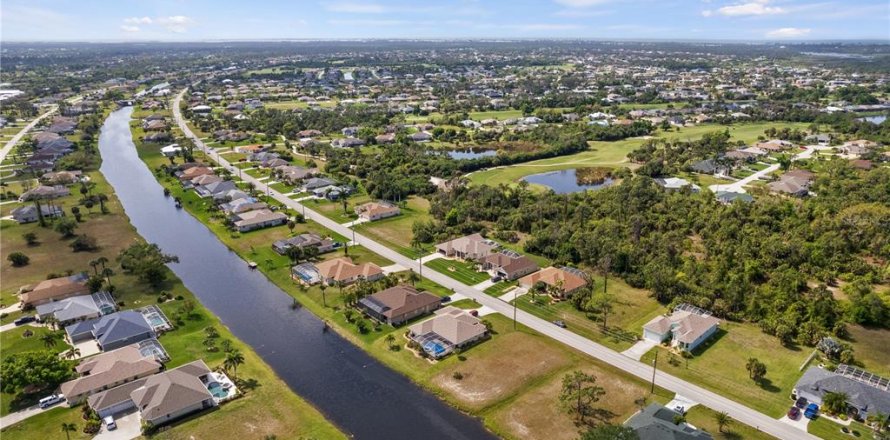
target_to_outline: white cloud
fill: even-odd
[[[179,15],[179,16],[160,17],[155,20],[156,23],[164,27],[171,32],[180,33],[187,32],[189,27],[195,24],[194,20],[186,16]]]
[[[702,16],[705,17],[709,17],[713,15],[713,11],[709,10],[703,10],[701,13]]]
[[[128,25],[121,25],[120,28],[122,31],[132,33],[139,32],[140,28],[138,26]]]
[[[785,38],[795,38],[804,36],[808,35],[812,30],[808,28],[801,28],[787,27],[785,28],[781,28],[770,31],[765,34],[767,38],[776,38],[780,39]]]
[[[152,24],[153,20],[149,17],[145,16],[147,17],[132,17],[124,19],[124,23],[133,25],[144,24]]]
[[[755,0],[745,3],[740,3],[719,8],[718,11],[721,15],[728,16],[751,16],[768,15],[781,14],[786,12],[786,10],[777,6],[769,6],[770,0]]]
[[[597,17],[602,16],[609,15],[613,12],[609,10],[584,10],[569,8],[563,9],[553,13],[553,16],[567,18],[582,18]]]
[[[377,14],[385,12],[385,8],[381,4],[352,2],[340,2],[336,3],[330,3],[325,5],[325,9],[332,12],[350,13],[359,14]]]
[[[568,7],[575,8],[585,8],[598,5],[604,4],[609,2],[611,0],[554,0],[555,3]]]
[[[523,31],[554,31],[569,30],[580,29],[582,26],[571,24],[547,23],[533,23],[531,24],[524,24],[515,26],[517,29]]]

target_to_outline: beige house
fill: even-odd
[[[382,202],[369,202],[355,207],[355,213],[361,218],[370,221],[374,221],[391,217],[396,216],[400,214],[400,208],[390,203],[380,201]]]
[[[80,377],[61,384],[61,391],[70,405],[80,403],[90,395],[116,387],[123,384],[155,374],[161,371],[163,365],[152,356],[146,357],[139,349],[139,344],[133,344],[83,360],[75,369]]]
[[[438,244],[436,246],[437,251],[444,256],[458,258],[464,260],[468,260],[481,261],[496,251],[498,244],[481,236],[480,234],[476,233]]]
[[[487,329],[480,319],[463,310],[452,306],[448,306],[436,311],[434,317],[409,327],[408,336],[417,343],[430,356],[437,359],[443,357],[451,352],[456,348],[466,347],[484,338],[488,335]]]
[[[234,227],[240,232],[244,232],[267,227],[280,225],[287,222],[287,216],[279,212],[275,212],[264,208],[240,213],[234,216]]]
[[[391,325],[398,325],[416,317],[429,313],[441,306],[441,298],[428,292],[418,290],[412,286],[404,285],[397,285],[363,298],[359,301],[358,305],[366,314],[379,321],[385,322]]]
[[[361,279],[372,281],[378,280],[384,276],[383,270],[380,267],[373,263],[354,264],[348,257],[340,257],[314,264],[321,279],[325,284],[332,285],[338,283],[347,284],[351,284]]]
[[[69,276],[50,279],[42,281],[35,286],[32,290],[25,292],[20,295],[20,300],[24,308],[34,306],[75,296],[90,294],[90,290],[86,283],[88,276],[84,273]]]
[[[482,265],[483,270],[490,271],[503,279],[511,281],[539,270],[539,266],[532,260],[528,257],[509,250],[505,250],[490,255],[483,260]]]
[[[716,332],[720,323],[719,319],[690,311],[678,310],[668,315],[658,316],[643,326],[643,335],[645,339],[659,343],[669,341],[672,346],[684,351],[692,351]]]
[[[530,289],[540,281],[550,287],[557,287],[560,291],[557,296],[562,297],[569,296],[577,290],[586,286],[589,282],[576,269],[560,268],[551,266],[535,273],[523,277],[519,279],[519,286]]]

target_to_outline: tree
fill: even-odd
[[[304,256],[304,251],[302,247],[298,246],[291,246],[286,249],[285,254],[290,258],[293,263],[296,263],[301,260]]]
[[[40,338],[43,343],[45,348],[50,349],[57,345],[58,341],[57,334],[50,332],[45,334]]]
[[[842,414],[846,412],[848,396],[844,393],[840,392],[827,392],[823,395],[822,406],[829,414]]]
[[[391,350],[393,349],[393,343],[395,342],[395,338],[392,334],[388,334],[385,338],[385,342],[386,342],[388,348]]]
[[[749,358],[746,364],[746,369],[748,372],[750,378],[756,382],[758,382],[763,379],[767,371],[766,365],[755,358]]]
[[[63,238],[69,238],[74,236],[74,231],[78,226],[75,220],[66,217],[62,217],[59,221],[55,223],[54,228],[55,231],[61,234]]]
[[[244,355],[238,349],[234,349],[226,353],[224,363],[224,368],[227,372],[231,370],[234,377],[236,374],[237,367],[243,364],[245,360]]]
[[[21,252],[12,252],[7,256],[7,260],[11,262],[13,267],[21,267],[29,264],[30,260],[28,256]]]
[[[27,232],[22,235],[22,238],[27,242],[25,243],[29,246],[34,246],[38,244],[39,243],[37,237],[37,235],[33,232]]]
[[[589,429],[581,434],[580,440],[639,440],[639,437],[633,429],[625,426],[608,424],[603,425],[589,428]]]
[[[3,378],[0,388],[4,393],[14,393],[29,386],[34,386],[40,388],[52,388],[71,378],[73,371],[71,362],[60,358],[55,354],[49,351],[27,351],[10,355],[0,363],[0,374]]]
[[[160,287],[166,279],[168,274],[166,264],[171,263],[179,263],[178,256],[163,253],[157,244],[143,243],[136,243],[123,250],[119,255],[118,259],[124,272],[136,275],[140,281],[147,283],[154,287]]]
[[[596,385],[596,377],[592,375],[587,374],[579,370],[577,370],[564,376],[562,384],[562,388],[559,399],[564,408],[571,414],[575,416],[578,421],[585,423],[586,417],[592,413],[594,408],[592,404],[598,402],[600,398],[605,394],[605,390],[601,387]]]
[[[719,432],[723,433],[725,427],[731,423],[731,419],[726,412],[718,412],[714,414],[714,421],[718,424],[718,428]]]
[[[321,284],[320,282],[319,288],[322,294],[323,302],[323,307],[327,307],[326,304],[326,298],[325,293],[327,286],[323,281]]]
[[[62,423],[61,426],[61,430],[65,433],[66,437],[67,440],[70,440],[70,433],[72,432],[76,432],[77,430],[77,426],[73,423]]]
[[[85,234],[82,234],[77,236],[69,245],[73,250],[74,252],[89,251],[93,251],[98,249],[99,247],[96,239]]]
[[[81,354],[81,351],[76,347],[72,347],[64,353],[65,360],[66,359],[74,359],[78,358]]]

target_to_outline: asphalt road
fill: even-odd
[[[17,143],[32,129],[42,120],[55,112],[57,109],[57,105],[52,105],[50,109],[36,118],[10,139],[0,150],[0,162],[2,162]]]
[[[812,439],[816,437],[734,401],[668,374],[658,371],[655,376],[655,383],[659,386],[684,396],[716,411],[728,413],[732,419],[750,426],[783,440]],[[652,366],[642,363],[521,310],[516,310],[516,318],[518,322],[532,329],[646,381],[652,381]],[[476,300],[479,304],[486,306],[507,317],[513,317],[514,307],[509,304],[426,267],[421,268],[417,261],[404,256],[395,251],[360,234],[354,233],[356,243],[399,265],[410,268],[437,283]],[[268,187],[264,183],[244,173],[242,179],[253,184],[257,190],[268,194],[290,208],[303,213],[306,217],[347,238],[353,236],[353,231]],[[173,115],[182,132],[194,141],[196,145],[225,168],[233,169],[230,163],[204,144],[188,127],[182,117],[179,105],[185,89],[176,96],[173,105]]]

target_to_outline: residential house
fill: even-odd
[[[36,206],[30,205],[17,207],[10,212],[13,219],[20,224],[35,222],[39,220],[39,214]],[[41,205],[40,210],[44,218],[48,219],[53,218],[60,217],[64,215],[62,208],[57,206]]]
[[[486,239],[479,234],[475,233],[470,235],[458,238],[435,245],[438,252],[447,257],[453,257],[464,260],[482,261],[494,252],[499,246],[496,242]]]
[[[318,263],[314,265],[320,277],[321,281],[328,285],[333,285],[339,283],[346,285],[362,279],[369,281],[376,281],[384,276],[383,270],[374,263],[367,263],[355,264],[347,257],[340,257]]]
[[[250,211],[262,209],[269,207],[266,203],[257,201],[257,200],[251,197],[241,198],[225,203],[220,204],[220,208],[225,214],[229,215],[238,214]]]
[[[152,120],[150,121],[146,121],[142,124],[143,130],[147,132],[150,131],[164,131],[168,129],[168,126],[165,120]]]
[[[420,132],[413,133],[408,136],[410,140],[414,141],[415,142],[428,142],[432,140],[432,135],[428,133],[420,131]]]
[[[282,165],[274,168],[280,177],[280,179],[291,184],[297,183],[313,176],[318,173],[316,169],[307,169],[299,166]]]
[[[90,295],[83,295],[66,298],[57,301],[53,301],[42,304],[36,306],[36,314],[39,320],[44,321],[51,316],[58,324],[63,326],[78,321],[95,318],[115,312],[116,308],[114,300],[110,294],[106,292],[98,292]]]
[[[525,276],[519,279],[519,285],[524,288],[530,289],[540,282],[557,291],[553,294],[558,297],[567,297],[588,284],[586,277],[580,270],[564,267],[553,267],[551,266],[539,271]]]
[[[484,338],[488,335],[487,329],[480,319],[466,311],[452,306],[448,306],[436,311],[434,317],[408,327],[408,337],[419,344],[422,350],[434,359],[439,359],[450,353],[456,348],[464,348]]]
[[[841,363],[834,372],[820,367],[809,367],[797,382],[792,391],[792,398],[796,399],[801,397],[805,398],[810,402],[821,406],[823,399],[827,393],[841,393],[846,395],[850,414],[861,420],[865,420],[868,416],[881,414],[886,418],[890,412],[890,381],[856,368]]]
[[[749,194],[737,192],[725,191],[718,191],[714,194],[717,201],[723,204],[730,204],[737,201],[748,203],[753,201],[753,197]]]
[[[317,249],[319,254],[332,251],[340,245],[331,238],[324,238],[317,234],[309,232],[285,239],[275,241],[272,245],[273,250],[281,255],[285,255],[288,249],[295,247],[302,248],[313,247]]]
[[[335,148],[350,148],[359,147],[365,145],[365,141],[364,140],[352,137],[344,138],[335,139],[331,141],[331,146]]]
[[[358,304],[359,308],[369,316],[379,321],[395,326],[414,318],[431,312],[440,307],[441,303],[441,298],[428,292],[418,290],[414,287],[402,284],[381,291],[361,299]]]
[[[196,186],[194,188],[199,197],[205,198],[210,197],[214,199],[221,198],[229,192],[238,189],[237,184],[231,180],[221,180]]]
[[[693,351],[716,332],[720,324],[720,320],[700,310],[675,309],[671,314],[656,317],[643,326],[643,337],[650,341],[660,343],[670,340],[670,345],[682,351]]]
[[[161,154],[166,157],[172,157],[178,155],[183,149],[178,144],[174,143],[164,147],[160,149]]]
[[[40,282],[32,289],[21,294],[20,299],[23,307],[37,306],[46,303],[80,295],[86,295],[90,293],[90,289],[86,284],[88,277],[86,273],[81,273],[73,275],[45,280]]]
[[[625,422],[624,426],[631,428],[640,440],[709,440],[713,438],[709,433],[695,428],[685,422],[675,423],[683,415],[676,411],[667,408],[657,403],[652,403],[642,410],[638,412]]]
[[[245,232],[272,226],[280,225],[287,222],[287,217],[284,213],[270,211],[270,209],[262,208],[233,215],[233,220],[235,228],[240,232]]]
[[[198,360],[173,369],[137,380],[90,396],[87,400],[89,405],[100,417],[113,416],[135,409],[139,411],[143,421],[156,427],[193,413],[214,407],[218,404],[205,383],[212,372],[202,360]]]
[[[655,183],[657,184],[666,190],[670,191],[674,191],[681,190],[688,187],[692,193],[696,193],[700,191],[700,186],[693,184],[686,180],[681,178],[671,177],[666,178],[658,178],[654,179]]]
[[[251,154],[258,153],[264,151],[267,147],[257,144],[251,145],[238,146],[233,149],[236,153]]]
[[[361,218],[370,221],[374,221],[391,217],[396,216],[400,214],[400,208],[388,202],[382,201],[377,202],[370,202],[355,207],[355,213]]]
[[[330,179],[318,177],[310,178],[304,181],[303,186],[303,191],[310,192],[316,189],[336,185],[336,182]]]
[[[98,318],[80,322],[67,326],[65,330],[69,339],[73,344],[86,340],[95,339],[101,351],[109,351],[147,339],[156,337],[155,331],[144,315],[138,311],[126,310],[102,316]]]
[[[754,145],[754,147],[771,152],[780,152],[789,149],[793,147],[793,143],[783,140],[771,140],[763,142],[759,142]]]
[[[37,200],[54,199],[70,195],[70,191],[68,187],[61,185],[49,186],[41,185],[25,192],[19,198],[19,202],[26,202],[32,200]]]
[[[178,172],[176,175],[182,183],[183,182],[191,181],[191,180],[203,175],[207,175],[214,174],[214,172],[211,168],[204,166],[193,166]]]
[[[75,369],[79,377],[61,384],[60,390],[69,404],[74,405],[82,402],[92,395],[161,372],[163,365],[153,355],[147,355],[141,351],[137,343],[84,359]]]
[[[85,177],[81,171],[77,170],[70,171],[51,172],[43,174],[40,178],[40,181],[50,185],[70,185],[81,181]]]
[[[838,147],[839,152],[848,155],[857,156],[868,153],[879,145],[875,142],[867,140],[855,140],[846,142]]]
[[[801,169],[797,169],[786,172],[777,181],[771,182],[767,185],[771,191],[790,195],[798,197],[805,197],[809,192],[809,188],[815,176],[812,172]]]
[[[538,266],[533,260],[528,257],[509,250],[502,250],[502,251],[490,254],[482,260],[482,266],[483,270],[491,271],[495,276],[505,280],[511,281],[539,270]]]

